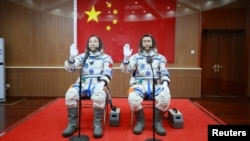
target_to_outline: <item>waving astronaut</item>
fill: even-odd
[[[70,57],[65,61],[64,65],[66,70],[70,72],[74,72],[77,68],[82,67],[81,76],[82,76],[81,97],[90,97],[93,102],[94,119],[93,124],[94,128],[93,129],[93,136],[96,138],[102,137],[103,133],[102,126],[102,122],[105,104],[106,104],[106,98],[107,94],[105,92],[107,84],[109,83],[112,77],[112,68],[113,62],[112,57],[104,53],[103,45],[101,40],[97,35],[93,35],[89,37],[85,53],[79,54],[77,48],[73,43],[70,48]],[[65,97],[65,101],[68,113],[68,124],[66,128],[62,133],[63,137],[68,137],[72,135],[78,128],[77,118],[78,116],[79,87],[80,76],[75,83],[71,85],[69,89],[66,92]],[[82,66],[85,59],[86,56],[87,58],[84,66]]]
[[[145,126],[144,111],[142,105],[143,99],[152,99],[154,94],[155,101],[156,100],[154,120],[155,128],[156,133],[163,136],[166,135],[166,131],[163,127],[161,122],[164,112],[166,112],[170,104],[171,98],[170,91],[168,86],[170,82],[170,79],[168,69],[166,68],[167,62],[166,58],[162,55],[158,53],[155,41],[153,37],[149,34],[142,35],[139,45],[139,52],[131,56],[132,52],[129,44],[125,44],[123,50],[124,55],[124,59],[121,65],[121,71],[127,73],[131,73],[130,87],[129,90],[128,100],[131,110],[133,111],[136,118],[136,124],[133,130],[133,134],[141,134]],[[153,95],[153,80],[155,83],[155,92]],[[152,69],[150,68],[152,64]],[[152,79],[154,75],[154,80]]]

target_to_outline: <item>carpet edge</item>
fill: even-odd
[[[1,131],[0,133],[0,137],[3,136],[10,131],[19,125],[28,120],[28,119],[36,114],[45,108],[54,103],[61,98],[57,98],[55,99],[50,101],[38,109],[31,113],[26,116],[20,120],[19,120],[11,125],[7,128]]]
[[[219,124],[227,125],[226,124],[226,123],[216,116],[211,112],[198,103],[196,102],[192,102],[193,104],[208,116],[213,119],[213,120]]]

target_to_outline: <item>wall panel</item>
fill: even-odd
[[[233,8],[222,8],[220,9],[210,10],[202,12],[202,29],[214,29],[227,30],[231,30],[244,29],[246,28],[247,18],[246,20],[247,14],[247,9]]]

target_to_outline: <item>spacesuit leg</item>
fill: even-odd
[[[156,108],[163,112],[166,112],[170,104],[171,100],[171,96],[169,91],[164,91],[166,90],[162,91],[156,96],[155,95],[156,104]]]
[[[128,97],[128,101],[130,105],[131,110],[133,111],[136,119],[136,124],[133,130],[133,133],[136,134],[141,134],[143,131],[145,126],[144,111],[142,107],[142,103],[143,99],[142,98],[139,94],[135,92],[131,92]]]
[[[106,98],[107,94],[103,91],[97,93],[93,93],[91,96],[91,100],[93,101],[93,107],[99,109],[104,109],[106,104]]]
[[[169,91],[164,90],[162,91],[155,97],[156,101],[155,113],[154,117],[155,115],[154,123],[155,121],[155,129],[156,133],[162,136],[166,135],[166,130],[163,128],[162,123],[163,113],[166,112],[170,104],[171,97]]]
[[[94,131],[93,136],[96,138],[98,138],[103,136],[102,122],[104,114],[104,109],[106,105],[106,96],[107,96],[105,92],[104,91],[97,93],[93,93],[91,96],[92,101],[93,99],[94,114],[93,129],[93,133]]]
[[[78,91],[77,89],[71,87],[71,89],[70,87],[66,93],[65,100],[67,108],[68,116],[68,124],[66,128],[63,132],[63,134],[62,132],[63,137],[68,137],[70,136],[77,130],[78,126],[77,117],[78,119],[78,112],[77,101],[79,100],[79,96]]]

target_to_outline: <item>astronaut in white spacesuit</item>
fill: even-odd
[[[104,53],[103,44],[100,38],[95,35],[91,35],[88,40],[86,49],[84,53],[78,55],[78,51],[77,47],[73,44],[70,48],[70,57],[66,60],[64,65],[66,70],[70,72],[74,72],[77,68],[81,67],[82,69],[81,74],[82,78],[81,84],[82,82],[81,91],[81,97],[89,97],[93,102],[94,119],[93,124],[93,136],[96,138],[102,137],[103,133],[102,126],[102,122],[104,110],[105,107],[107,94],[104,92],[107,92],[107,86],[110,81],[112,77],[112,68],[113,62],[112,57]],[[68,115],[68,124],[66,128],[62,133],[63,137],[68,137],[72,135],[78,128],[78,112],[79,92],[80,76],[75,83],[70,86],[65,95],[65,102],[67,107]],[[82,66],[85,56],[88,56],[84,66]]]
[[[146,34],[142,36],[139,46],[139,52],[131,56],[132,52],[129,44],[125,44],[123,48],[124,58],[123,62],[121,64],[121,71],[127,73],[131,73],[132,75],[130,82],[130,87],[128,93],[128,101],[131,109],[134,113],[136,120],[136,124],[133,130],[133,134],[141,134],[145,126],[144,111],[142,105],[143,99],[153,99],[153,75],[154,77],[155,91],[154,95],[155,101],[155,106],[154,125],[156,133],[162,136],[166,135],[166,130],[163,128],[162,123],[163,113],[166,112],[170,104],[171,98],[170,91],[168,86],[170,82],[170,75],[167,68],[166,69],[167,62],[166,58],[162,55],[157,52],[157,47],[154,39],[150,34]],[[153,74],[151,73],[153,68]],[[152,64],[152,69],[150,68]]]

